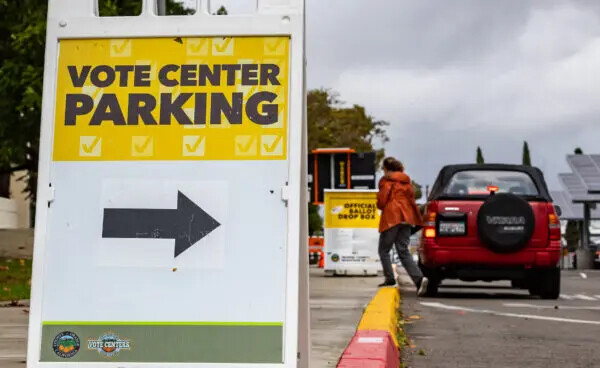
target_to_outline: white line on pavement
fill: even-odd
[[[600,306],[558,306],[542,305],[538,305],[523,303],[503,303],[503,306],[508,307],[524,308],[547,309],[560,309],[581,310],[600,310]]]
[[[568,300],[572,300],[573,298],[571,296],[563,294],[560,294],[560,298]]]
[[[551,321],[572,323],[583,324],[600,325],[600,321],[584,320],[565,318],[523,314],[509,313],[499,312],[491,310],[468,308],[459,306],[447,305],[441,303],[435,302],[420,302],[420,304],[424,306],[442,309],[451,310],[455,310],[475,313],[496,315],[497,316],[511,317],[515,318],[532,319]]]
[[[591,301],[595,301],[597,300],[593,297],[591,297],[586,295],[580,294],[576,294],[578,295],[574,295],[574,299],[575,298],[583,300]]]

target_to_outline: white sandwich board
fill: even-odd
[[[95,0],[51,0],[49,4],[42,114],[41,139],[28,355],[28,367],[306,367],[308,363],[308,315],[306,215],[306,165],[304,0],[258,0],[256,14],[229,16],[210,15],[208,2],[199,0],[196,14],[188,16],[157,16],[155,0],[144,1],[142,15],[129,17],[99,17]]]

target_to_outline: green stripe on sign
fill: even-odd
[[[275,322],[70,322],[48,321],[43,323],[42,334],[41,361],[46,362],[135,362],[196,363],[283,363],[283,323]],[[75,333],[80,341],[79,351],[70,358],[63,358],[54,352],[53,343],[55,337],[66,330]],[[103,340],[101,336],[109,334],[116,335],[122,347],[118,352],[102,350]],[[108,350],[114,346],[114,341],[108,346]]]

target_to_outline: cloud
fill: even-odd
[[[600,135],[600,105],[597,100],[600,95],[600,8],[594,1],[532,1],[484,2],[472,0],[447,2],[413,1],[348,2],[309,2],[308,25],[309,87],[328,86],[339,92],[344,101],[364,105],[373,116],[390,121],[388,153],[402,156],[413,175],[425,183],[431,183],[443,164],[474,161],[476,145],[482,146],[486,159],[498,162],[520,162],[522,140],[529,140],[533,162],[545,170],[551,186],[557,183],[555,174],[567,168],[563,157],[578,145],[589,151],[600,152],[595,142]]]

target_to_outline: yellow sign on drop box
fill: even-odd
[[[53,157],[54,161],[124,161],[147,160],[285,160],[287,157],[289,37],[247,37],[181,38],[60,40],[56,97]]]
[[[349,191],[325,191],[325,228],[379,228],[380,211],[376,207],[376,192],[369,192],[359,191],[355,192]]]

